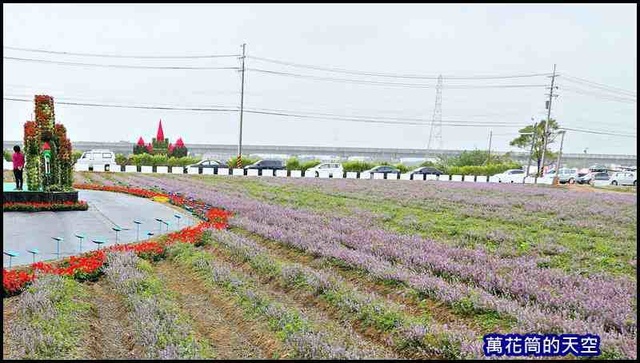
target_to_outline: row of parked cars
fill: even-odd
[[[561,168],[557,175],[559,183],[564,184],[588,184],[596,186],[611,185],[637,185],[637,179],[636,172],[626,171],[611,172],[604,169],[584,169],[580,170],[573,168]],[[493,176],[501,183],[522,183],[525,176],[525,171],[521,169],[511,169]],[[557,173],[553,170],[542,176],[542,179],[553,179]]]
[[[334,162],[321,163],[311,168],[307,169],[305,173],[315,173],[316,176],[320,176],[320,174],[326,174],[331,177],[335,175],[344,175],[344,170],[342,164]],[[262,170],[285,170],[286,168],[282,160],[271,160],[265,159],[244,167],[245,171],[253,169],[258,170],[260,175]],[[375,173],[385,174],[385,179],[388,174],[401,174],[400,170],[392,166],[385,165],[381,165],[359,173],[364,175],[369,174],[372,178]],[[205,159],[198,163],[187,166],[185,170],[192,167],[201,169],[206,168],[212,168],[216,170],[219,168],[228,168],[227,164],[217,160]],[[420,167],[411,171],[410,175],[442,175],[441,171],[432,167]]]

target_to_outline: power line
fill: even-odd
[[[281,61],[267,58],[251,56],[247,56],[247,57],[255,60],[288,66],[302,68],[318,70],[339,73],[370,76],[393,78],[416,79],[428,79],[435,80],[439,77],[437,75],[393,74],[389,73],[369,72],[349,70],[331,67],[324,67]],[[507,75],[473,76],[443,76],[443,78],[450,79],[470,80],[495,79],[501,79],[520,78],[546,76],[550,74],[546,73],[533,73],[531,74]]]
[[[324,77],[277,71],[253,68],[248,68],[247,70],[261,73],[291,77],[325,81],[339,82],[346,83],[365,84],[396,87],[407,88],[435,88],[436,86],[431,84],[387,82],[377,81],[348,79],[344,78]],[[540,88],[546,86],[542,84],[539,85],[526,84],[522,85],[486,85],[482,86],[466,85],[443,85],[443,89],[475,89],[498,88]]]
[[[239,55],[224,54],[216,55],[203,55],[181,56],[166,56],[132,55],[97,54],[93,53],[79,53],[59,51],[53,51],[38,49],[23,48],[17,47],[4,46],[3,48],[8,49],[28,52],[32,52],[50,54],[65,55],[80,56],[93,57],[116,58],[139,59],[200,59],[223,58],[239,57]]]
[[[125,65],[104,64],[84,63],[72,62],[56,61],[40,59],[23,58],[3,56],[3,59],[21,61],[40,63],[45,63],[72,66],[85,66],[109,68],[119,68],[142,69],[159,69],[182,70],[237,70],[237,67],[197,67],[175,66],[147,66]]]
[[[623,134],[597,130],[590,130],[561,127],[559,128],[561,129],[578,132],[595,134],[613,136],[636,138],[637,136],[638,135]]]
[[[204,107],[200,108],[177,107],[163,106],[149,106],[127,105],[110,105],[94,103],[70,102],[60,101],[56,101],[56,104],[76,106],[98,107],[109,108],[141,109],[150,110],[168,110],[187,111],[210,112],[237,112],[237,109],[213,108],[208,108]],[[25,102],[32,103],[34,99],[21,99],[9,97],[3,97],[3,100],[21,102]]]
[[[575,83],[579,83],[588,84],[595,88],[599,88],[604,90],[608,90],[611,92],[618,92],[625,93],[631,96],[636,96],[638,92],[634,91],[628,90],[621,88],[607,85],[591,81],[581,78],[569,75],[565,75],[565,78]]]
[[[577,88],[567,87],[563,87],[563,90],[567,90],[567,91],[585,95],[595,96],[599,98],[612,101],[616,101],[626,103],[636,103],[637,100],[629,98],[622,97],[609,94],[605,94],[597,92],[585,90]]]

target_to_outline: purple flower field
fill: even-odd
[[[598,334],[602,339],[602,350],[611,357],[636,357],[637,318],[637,282],[634,275],[603,269],[587,273],[545,266],[549,255],[562,255],[578,227],[586,230],[583,241],[605,239],[625,243],[636,221],[635,195],[582,193],[537,186],[449,183],[393,183],[394,189],[386,181],[322,180],[265,178],[258,181],[242,182],[229,178],[210,182],[207,177],[173,176],[163,177],[119,174],[108,178],[134,186],[183,193],[235,212],[230,224],[254,235],[318,258],[326,258],[370,275],[381,282],[394,281],[412,289],[426,298],[442,303],[455,313],[471,315],[495,314],[499,319],[512,322],[511,328],[501,333],[555,333]],[[550,228],[560,225],[563,233],[534,243],[537,247],[519,255],[501,253],[500,248],[491,250],[484,245],[464,246],[439,237],[429,238],[418,233],[389,229],[380,219],[380,211],[372,210],[368,202],[377,200],[392,201],[412,209],[417,200],[424,200],[446,210],[450,207],[455,213],[465,210],[474,217],[483,212],[482,220],[493,225],[550,222]],[[365,200],[360,206],[362,213],[346,215],[337,208],[314,208],[304,203],[297,205],[283,200],[297,193],[316,193],[317,201],[329,195]],[[490,230],[492,241],[508,241],[516,238],[501,229]],[[608,225],[620,225],[619,237],[600,229]],[[577,212],[584,206],[592,206],[586,214]],[[635,258],[637,249],[634,244],[630,254]],[[417,334],[421,328],[407,329]],[[628,268],[637,269],[635,263]],[[466,231],[469,237],[474,231]]]

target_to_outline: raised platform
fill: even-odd
[[[3,183],[3,203],[29,203],[38,202],[42,203],[67,202],[78,202],[78,191],[66,192],[51,192],[19,190],[15,190],[15,183]]]

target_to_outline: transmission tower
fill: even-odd
[[[430,133],[428,142],[427,146],[427,150],[430,150],[433,141],[434,147],[438,149],[442,149],[442,86],[443,80],[440,74],[437,80],[435,105],[432,120]]]

